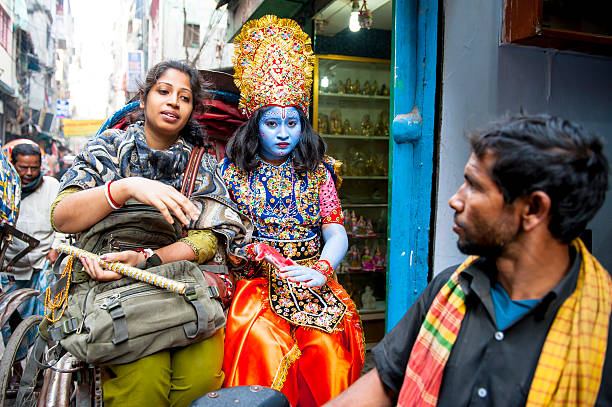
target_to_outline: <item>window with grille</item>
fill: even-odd
[[[10,37],[11,27],[10,18],[8,14],[1,5],[0,8],[0,44],[5,50],[9,51],[10,41],[11,35]]]
[[[200,24],[190,24],[188,23],[184,25],[184,39],[183,46],[186,47],[199,48],[200,28]]]

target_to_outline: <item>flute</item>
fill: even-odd
[[[109,262],[102,259],[97,255],[79,248],[65,244],[60,244],[57,250],[62,253],[80,258],[87,258],[99,263],[104,268],[134,279],[143,282],[165,289],[175,292],[182,295],[187,288],[187,284],[180,282],[143,270],[118,262]]]

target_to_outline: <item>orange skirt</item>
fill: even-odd
[[[292,406],[320,406],[343,391],[360,376],[364,362],[364,345],[360,319],[354,304],[344,289],[332,279],[327,283],[341,301],[347,305],[347,311],[337,331],[331,334],[315,329],[297,326],[276,315],[269,306],[267,278],[259,278],[238,281],[234,298],[229,312],[226,329],[223,368],[226,375],[224,386],[261,385],[282,391],[288,398]]]

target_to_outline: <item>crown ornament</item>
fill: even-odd
[[[233,40],[236,46],[233,59],[235,72],[234,81],[240,92],[239,108],[249,117],[256,111],[263,106],[298,107],[308,116],[314,61],[311,40],[295,21],[290,19],[280,19],[273,15],[267,15],[262,18],[245,23],[240,34]]]

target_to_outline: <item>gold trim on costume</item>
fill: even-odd
[[[285,383],[288,371],[291,366],[296,360],[300,358],[301,352],[298,347],[297,342],[289,352],[285,355],[280,363],[271,386],[274,390],[281,390]]]

